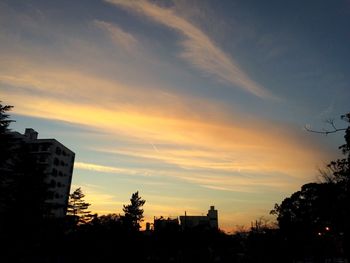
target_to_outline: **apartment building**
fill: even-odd
[[[34,156],[35,164],[36,165],[40,166],[44,173],[45,177],[45,182],[47,185],[51,194],[46,201],[49,205],[48,216],[56,218],[63,218],[66,214],[74,165],[75,153],[58,141],[54,139],[38,139],[38,132],[31,128],[27,128],[24,134],[17,132],[11,132],[13,138],[14,144],[24,143],[29,146],[30,155]],[[28,189],[28,193],[30,193],[30,189]]]

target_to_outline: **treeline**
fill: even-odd
[[[316,183],[308,183],[302,186],[300,190],[294,193],[289,197],[285,198],[281,204],[276,204],[271,213],[277,216],[279,234],[283,239],[284,246],[288,247],[289,252],[291,258],[310,258],[315,262],[323,262],[327,259],[331,262],[336,258],[346,258],[350,263],[350,154],[350,113],[340,117],[349,125],[345,128],[337,128],[334,122],[330,120],[331,130],[315,131],[309,130],[309,131],[326,135],[332,133],[345,131],[344,139],[345,143],[339,147],[344,157],[329,163],[325,168],[320,170],[320,182]]]
[[[133,193],[130,199],[130,204],[123,205],[123,214],[96,215],[90,212],[82,189],[78,188],[70,194],[67,215],[64,219],[55,219],[48,214],[49,208],[45,200],[52,194],[43,179],[44,174],[31,158],[24,144],[15,148],[11,147],[11,139],[8,134],[10,121],[8,113],[12,106],[0,105],[0,231],[3,245],[0,255],[0,262],[172,262],[312,262],[350,262],[349,256],[350,198],[349,194],[350,180],[350,113],[341,117],[349,125],[343,129],[334,129],[335,133],[345,131],[345,143],[339,147],[344,157],[333,161],[321,171],[321,182],[304,184],[300,190],[283,200],[281,204],[276,204],[271,213],[276,216],[276,227],[261,220],[257,220],[248,231],[238,231],[230,236],[219,230],[202,227],[187,229],[167,227],[152,231],[140,231],[140,224],[143,219],[143,206],[145,202],[137,192]]]
[[[93,225],[113,225],[115,228],[118,224],[119,227],[132,232],[139,231],[141,227],[140,223],[142,222],[144,217],[143,213],[144,211],[142,208],[146,201],[140,197],[138,191],[132,194],[129,205],[123,205],[123,209],[124,215],[116,214],[111,214],[99,216],[88,211],[90,204],[84,201],[85,195],[80,187],[79,187],[70,194],[68,204],[66,219],[65,219],[69,226],[72,230],[76,230],[78,228],[87,227]]]

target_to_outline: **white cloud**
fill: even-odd
[[[79,169],[92,171],[106,173],[120,174],[133,175],[147,175],[149,174],[145,171],[136,170],[130,169],[126,169],[109,166],[95,164],[82,162],[75,162],[74,167],[74,168]]]
[[[271,98],[275,97],[264,88],[249,77],[229,55],[222,50],[200,29],[175,13],[172,9],[168,9],[157,6],[145,1],[104,0],[115,5],[123,7],[146,16],[157,22],[175,30],[183,34],[185,40],[181,43],[184,49],[179,56],[203,71],[211,74],[219,80],[239,87],[259,97],[266,98]]]

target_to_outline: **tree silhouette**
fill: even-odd
[[[12,148],[10,143],[11,137],[8,132],[9,131],[8,127],[12,120],[9,120],[9,115],[6,113],[11,110],[13,106],[3,105],[0,102],[0,216],[3,220],[3,215],[5,215],[8,211],[10,203],[9,201],[12,199],[13,191],[9,190],[13,180],[12,179],[9,160],[11,155],[11,150]]]
[[[333,123],[333,131],[311,131],[327,135],[328,134],[345,130],[345,144],[341,145],[339,148],[346,157],[330,162],[327,166],[326,170],[320,171],[323,178],[323,183],[311,183],[303,185],[300,191],[295,192],[289,197],[283,200],[281,204],[276,204],[271,213],[277,215],[277,221],[282,232],[292,244],[292,246],[298,244],[299,249],[312,246],[316,249],[319,245],[321,240],[329,242],[320,249],[324,252],[327,248],[329,252],[331,247],[341,246],[344,251],[349,251],[350,218],[350,127],[337,129]],[[350,124],[350,113],[342,116],[342,119]],[[334,254],[336,250],[335,247],[332,252]]]
[[[32,153],[30,146],[19,139],[16,139],[10,131],[9,126],[12,121],[8,113],[14,106],[4,105],[0,105],[0,217],[0,221],[4,220],[8,224],[12,225],[19,224],[25,224],[34,230],[34,225],[40,225],[45,216],[47,217],[50,212],[50,204],[46,203],[51,194],[45,181],[45,174],[44,167],[38,164],[35,157]]]
[[[9,127],[10,123],[14,121],[9,119],[9,114],[6,113],[11,110],[14,106],[6,105],[2,105],[0,100],[0,171],[5,170],[7,165],[8,166],[7,162],[11,155],[11,145],[10,143],[12,135],[8,133],[9,131]]]
[[[97,215],[91,220],[90,225],[96,229],[101,233],[107,232],[111,234],[116,234],[114,233],[119,232],[120,235],[120,231],[122,228],[122,223],[121,216],[118,214],[106,214],[108,215],[97,216]]]
[[[133,193],[131,198],[130,200],[131,204],[127,205],[123,205],[123,210],[125,214],[123,217],[123,220],[126,226],[136,230],[140,230],[140,224],[143,220],[143,214],[144,210],[142,208],[146,201],[142,199],[139,195],[138,191],[134,193]]]
[[[5,133],[8,129],[9,124],[15,120],[9,120],[9,114],[6,113],[11,110],[14,107],[10,105],[2,105],[0,100],[0,134],[1,134]]]
[[[67,210],[67,214],[68,216],[72,216],[74,218],[75,224],[82,224],[86,223],[90,221],[92,217],[89,210],[88,212],[87,210],[90,205],[89,203],[85,202],[83,198],[85,197],[80,187],[75,190],[69,196],[69,200]]]

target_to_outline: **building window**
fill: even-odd
[[[58,147],[56,147],[56,154],[59,155],[61,154],[61,149]]]
[[[37,144],[33,144],[32,147],[32,151],[34,152],[38,152],[39,150],[39,145]]]
[[[50,145],[51,144],[45,143],[41,145],[41,151],[49,151]]]
[[[43,163],[46,162],[47,159],[45,155],[41,155],[39,158],[39,162]]]
[[[59,164],[59,160],[56,158],[54,158],[54,165],[58,166]]]
[[[50,187],[54,188],[56,185],[56,181],[55,180],[51,180],[50,183]]]
[[[54,177],[56,177],[58,172],[57,173],[57,169],[53,168],[52,173]]]
[[[61,159],[61,163],[60,161],[61,166],[65,166],[65,164]]]
[[[49,192],[47,198],[50,200],[54,199],[54,196],[52,192]]]
[[[59,176],[62,177],[63,175],[61,171],[59,171]]]
[[[63,149],[62,155],[63,153],[63,156],[66,156],[66,153]]]

